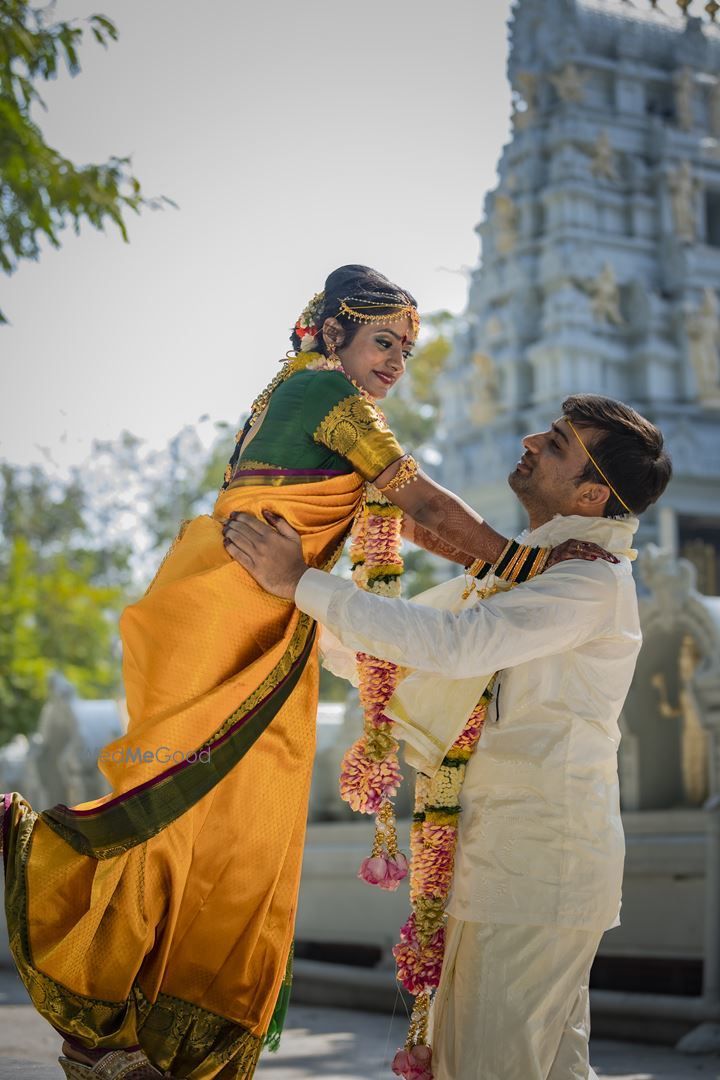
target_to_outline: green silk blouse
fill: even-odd
[[[373,480],[389,465],[403,455],[403,451],[378,410],[340,371],[300,371],[287,378],[272,394],[265,414],[256,433],[243,448],[234,476],[253,468],[309,469],[342,473],[357,472],[366,480]]]

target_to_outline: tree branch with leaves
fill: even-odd
[[[47,143],[31,114],[34,106],[46,108],[37,84],[55,78],[63,65],[72,77],[80,72],[79,48],[87,31],[105,48],[119,36],[113,22],[100,14],[83,21],[52,21],[52,7],[35,7],[24,0],[0,0],[0,270],[12,274],[22,259],[38,259],[43,238],[56,248],[60,246],[58,233],[70,224],[77,233],[83,220],[101,231],[108,222],[115,224],[126,242],[128,238],[124,217],[127,211],[139,212],[142,207],[157,208],[171,201],[165,198],[147,198],[131,172],[129,157],[112,157],[103,164],[76,165]],[[0,310],[0,324],[8,321]]]

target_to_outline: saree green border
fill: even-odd
[[[166,1069],[181,1067],[184,1074],[194,1080],[216,1077],[226,1080],[243,1080],[252,1075],[263,1048],[264,1039],[254,1035],[241,1025],[192,1003],[163,994],[152,1004],[136,982],[127,1000],[118,1002],[100,1000],[80,995],[39,971],[33,966],[27,931],[27,892],[26,869],[31,847],[34,824],[38,816],[21,797],[15,797],[9,812],[22,818],[9,829],[10,849],[7,853],[5,902],[11,949],[20,975],[37,1011],[59,1031],[89,1041],[97,1048],[125,1046],[129,1049],[139,1044],[157,1066]]]
[[[134,985],[133,992],[139,1018],[138,1023],[142,1048],[156,1066],[173,1073],[180,1066],[185,1076],[198,1080],[213,1076],[223,1080],[242,1080],[252,1076],[264,1046],[264,1038],[253,1035],[240,1025],[201,1007],[160,992],[154,1004],[147,999],[138,984]]]
[[[293,981],[294,953],[294,942],[292,942],[288,956],[285,972],[268,1030],[264,1040],[264,1044],[270,1052],[275,1053],[279,1048],[282,1034],[286,1020],[291,996]]]
[[[20,795],[15,794],[7,812],[13,815],[8,832],[9,849],[5,853],[5,906],[9,936],[9,945],[20,975],[37,1011],[53,1025],[84,1038],[93,1032],[97,1047],[101,1047],[110,1038],[114,1046],[136,1046],[138,1042],[135,1013],[131,1001],[115,1002],[85,997],[76,993],[33,967],[27,925],[27,863],[30,855],[34,826],[39,816]]]
[[[271,673],[220,726],[206,745],[210,750],[209,759],[183,763],[125,796],[99,807],[94,812],[78,814],[61,804],[43,812],[38,817],[79,853],[101,860],[114,857],[149,839],[163,830],[215,787],[245,755],[288,699],[301,677],[315,641],[316,624],[310,617],[301,613],[288,647]],[[239,730],[224,737],[247,716]]]

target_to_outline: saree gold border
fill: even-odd
[[[240,476],[235,478],[228,484],[227,491],[234,489],[261,486],[280,487],[324,481],[327,478],[314,475],[302,474],[297,476],[255,477],[250,476],[246,477]],[[342,475],[352,475],[352,470],[347,473]]]
[[[222,1075],[233,1080],[248,1080],[252,1077],[263,1047],[264,1039],[254,1035],[241,1025],[192,1003],[162,994],[152,1004],[137,983],[126,1001],[114,1002],[79,995],[33,967],[27,928],[27,862],[30,855],[33,829],[38,816],[19,795],[8,810],[15,818],[10,827],[7,860],[5,901],[11,951],[23,982],[37,1011],[60,1031],[78,1037],[94,1048],[120,1048],[141,1045],[150,1058],[162,1068],[178,1067],[195,1080],[208,1080],[222,1070]]]
[[[289,674],[293,666],[300,657],[306,645],[308,636],[316,625],[311,617],[301,612],[299,616],[298,624],[283,655],[277,665],[256,690],[252,692],[239,708],[227,718],[212,736],[210,748],[212,756],[212,744],[222,737],[233,725],[242,719],[265,698],[269,696]]]
[[[186,519],[181,522],[176,535],[162,559],[154,575],[146,589],[144,595],[146,596],[153,587],[158,578],[161,571],[173,552],[175,548],[182,538],[187,528],[190,523],[190,519]]]
[[[261,469],[263,470],[270,469],[277,469],[282,467],[271,463],[264,462],[254,459],[241,459],[236,466],[236,472]]]

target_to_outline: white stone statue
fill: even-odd
[[[690,634],[685,634],[680,645],[678,660],[679,690],[677,707],[670,704],[666,679],[664,672],[657,672],[650,680],[659,695],[659,710],[662,717],[682,720],[681,735],[681,766],[683,790],[686,802],[693,806],[701,806],[707,799],[709,792],[709,757],[710,751],[709,734],[702,724],[698,702],[692,686],[693,677],[701,657],[696,641]]]
[[[518,236],[519,210],[511,196],[504,193],[497,193],[494,198],[493,205],[495,232],[495,246],[498,253],[504,255],[512,253],[516,247]]]
[[[669,173],[669,181],[674,231],[677,238],[686,243],[693,243],[697,235],[696,193],[698,185],[694,177],[690,163],[685,160],[674,170]]]
[[[584,96],[584,87],[585,77],[574,64],[568,63],[556,74],[549,77],[561,101],[567,103],[581,103]]]
[[[535,73],[528,71],[522,71],[517,74],[516,81],[518,93],[525,106],[522,110],[515,109],[513,116],[514,127],[519,130],[523,130],[535,122],[537,115],[537,99],[538,77]]]
[[[720,307],[715,289],[705,288],[702,302],[699,308],[687,314],[685,326],[688,339],[689,356],[696,378],[700,400],[720,399],[720,357],[718,349],[720,342]]]
[[[620,297],[619,288],[613,268],[610,263],[605,263],[601,272],[589,284],[589,290],[591,297],[591,307],[594,318],[599,321],[605,321],[618,326],[623,325],[625,321],[620,311],[619,303]]]
[[[668,550],[662,549],[653,544],[648,544],[640,553],[638,564],[643,581],[653,595],[653,600],[658,612],[664,630],[672,628],[677,612],[686,606],[690,597],[696,590],[696,568],[687,560],[678,558]]]
[[[607,132],[604,130],[599,133],[593,146],[591,164],[591,173],[597,178],[615,181],[619,179],[616,163],[616,155]]]
[[[694,126],[694,78],[692,70],[685,66],[674,76],[675,100],[675,111],[678,127],[684,131],[691,131]]]
[[[28,738],[20,735],[0,750],[0,790],[19,790],[38,811],[58,803],[72,805],[105,795],[109,789],[107,782],[97,766],[98,753],[103,746],[122,735],[127,725],[127,718],[123,703],[112,700],[82,700],[70,682],[58,672],[52,672],[49,678],[49,696],[39,715],[37,731]]]

